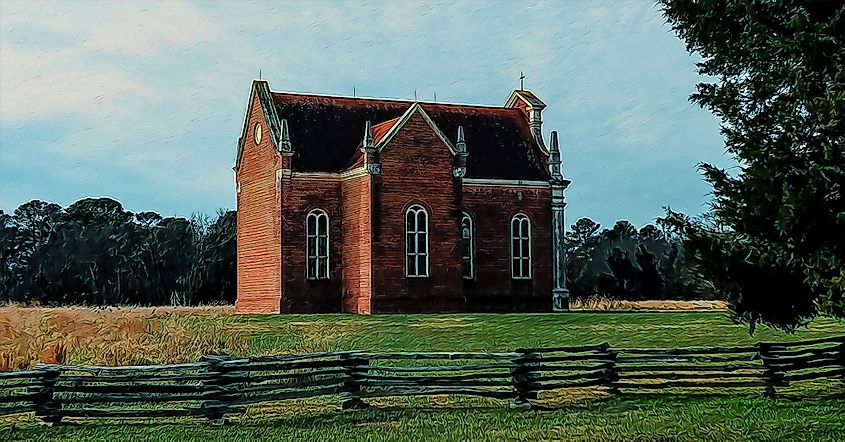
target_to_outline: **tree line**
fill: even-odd
[[[588,218],[582,218],[573,223],[566,236],[567,260],[567,278],[569,282],[570,297],[583,298],[599,295],[614,299],[636,300],[653,299],[667,300],[712,299],[716,295],[709,284],[696,276],[696,272],[686,263],[682,238],[673,227],[661,219],[657,219],[657,225],[648,224],[638,230],[633,224],[626,220],[617,221],[610,229],[601,229],[600,225]]]
[[[220,211],[215,219],[200,214],[189,218],[170,217],[164,218],[153,212],[133,213],[124,209],[120,202],[107,198],[87,198],[63,208],[56,204],[35,200],[22,204],[11,215],[0,211],[0,302],[36,303],[43,305],[190,305],[235,302],[235,255],[236,217],[234,211]]]
[[[2,261],[0,280],[0,301],[49,305],[190,305],[234,302],[236,274],[236,215],[234,211],[220,211],[215,219],[199,215],[189,218],[163,217],[153,212],[134,213],[124,209],[120,202],[107,198],[87,198],[65,207],[35,199],[23,204],[11,214],[0,212],[0,257]],[[685,267],[681,240],[667,230],[648,225],[638,230],[628,221],[619,221],[612,228],[599,231],[600,225],[583,217],[573,225],[566,239],[569,257],[567,269],[573,297],[600,295],[618,299],[695,299],[713,296],[707,286],[694,280]]]

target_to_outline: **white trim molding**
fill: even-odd
[[[463,178],[462,185],[481,186],[515,187],[534,188],[550,188],[551,186],[548,181],[527,180],[511,180],[497,179],[475,178]]]
[[[294,179],[314,180],[333,181],[343,181],[343,180],[355,178],[367,175],[366,167],[359,167],[338,173],[330,172],[292,172],[291,177]]]

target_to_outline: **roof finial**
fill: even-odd
[[[434,91],[433,93],[434,99],[435,104],[437,101],[436,91]]]
[[[417,92],[415,88],[414,93],[414,100],[416,103],[417,99]]]
[[[519,80],[520,78],[520,90],[524,90],[524,80],[525,76],[523,72],[521,70]]]
[[[281,122],[279,147],[282,152],[292,152],[292,145],[290,140],[288,128],[288,124],[286,119],[282,119]]]
[[[465,153],[466,151],[466,146],[463,126],[458,126],[458,130],[456,146],[458,153]]]
[[[552,131],[550,139],[550,147],[549,151],[550,155],[549,164],[550,173],[554,179],[562,179],[561,166],[561,158],[557,131]]]
[[[353,88],[353,97],[356,97],[356,89],[354,85]]]
[[[373,149],[373,142],[374,142],[372,129],[371,120],[367,120],[365,124],[364,135],[364,143],[363,147],[366,149]]]
[[[264,79],[262,77],[262,71],[260,67],[259,72],[259,80],[260,80]]]

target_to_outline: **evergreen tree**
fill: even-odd
[[[820,312],[845,317],[845,83],[845,5],[842,1],[661,0],[664,16],[691,52],[702,56],[698,72],[711,80],[699,84],[691,99],[720,118],[726,149],[737,161],[740,169],[734,174],[707,163],[701,166],[705,178],[713,187],[713,223],[706,223],[670,211],[668,218],[681,228],[686,238],[685,248],[692,265],[726,298],[736,316],[754,326],[761,321],[791,331]]]

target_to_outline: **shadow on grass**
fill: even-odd
[[[619,415],[640,410],[722,409],[727,414],[733,413],[729,410],[753,406],[772,411],[784,407],[792,408],[817,405],[830,408],[831,404],[845,403],[845,384],[809,397],[785,394],[770,399],[754,393],[733,394],[717,393],[626,393],[559,402],[537,401],[530,410],[514,408],[509,402],[502,401],[496,404],[474,404],[457,402],[441,404],[404,405],[400,404],[377,404],[361,410],[342,410],[337,403],[310,404],[292,403],[252,408],[243,415],[232,418],[226,425],[216,426],[202,419],[146,420],[134,421],[127,419],[106,420],[102,419],[76,420],[65,422],[55,427],[45,427],[32,420],[5,425],[0,424],[0,440],[55,440],[61,436],[100,434],[145,434],[154,427],[156,434],[178,434],[257,433],[272,429],[291,431],[327,431],[332,428],[359,428],[386,426],[409,420],[432,422],[457,417],[458,421],[494,415],[512,419],[558,419],[566,415]]]

